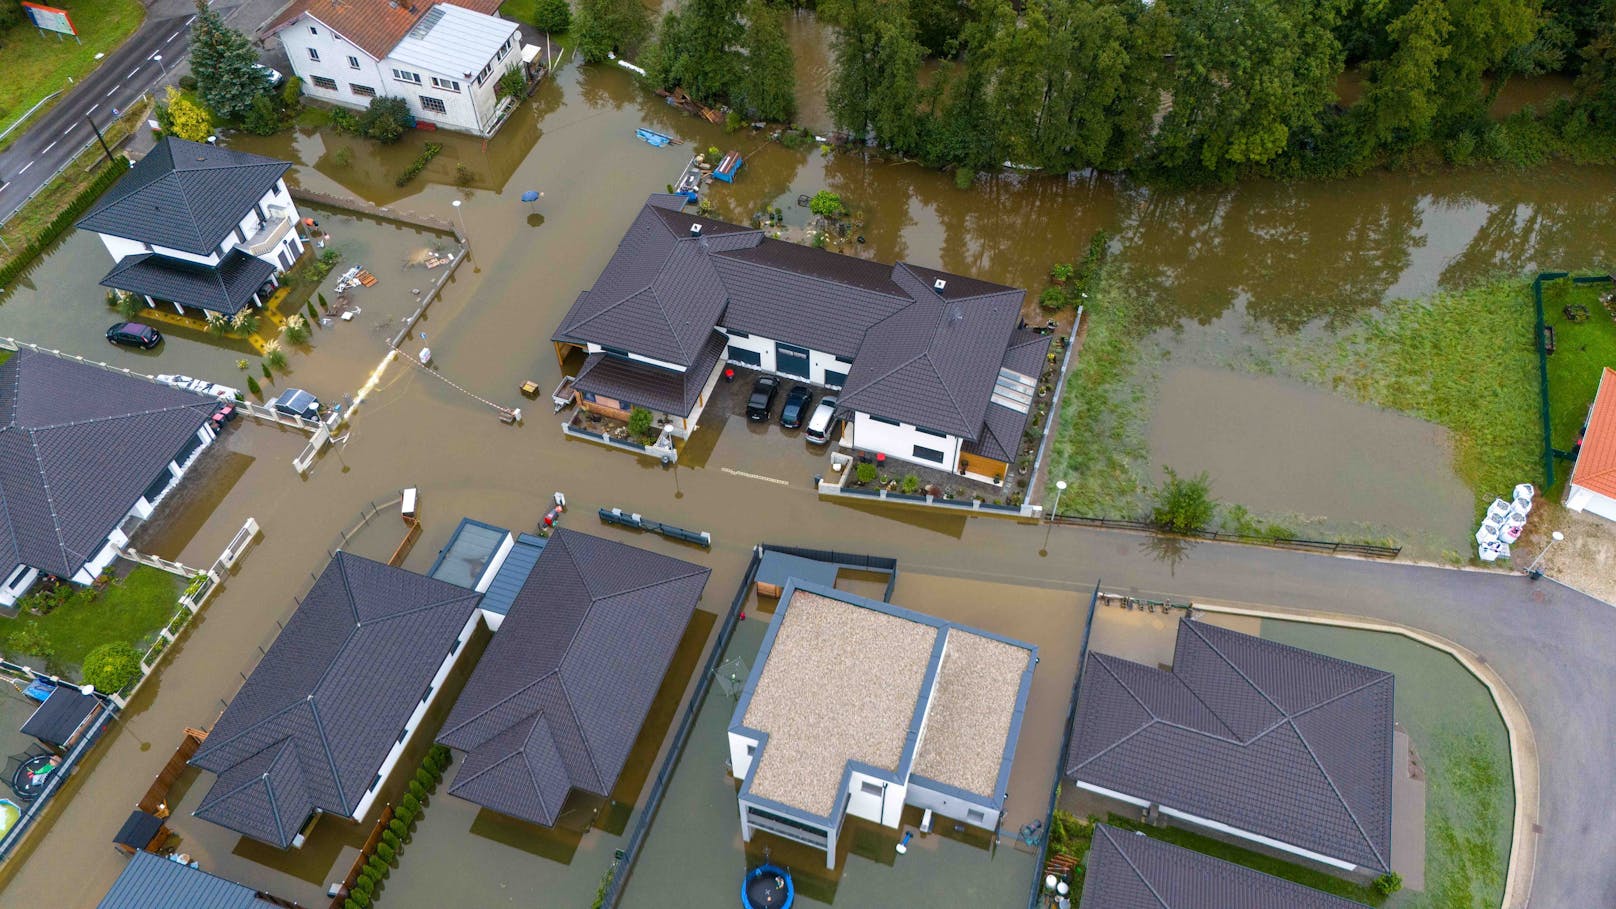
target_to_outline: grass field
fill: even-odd
[[[81,43],[75,42],[72,37],[40,32],[27,20],[0,35],[0,58],[5,62],[0,68],[0,130],[9,127],[27,113],[29,109],[53,91],[67,87],[69,78],[78,79],[99,65],[95,55],[107,53],[118,46],[139,27],[145,16],[144,6],[137,0],[80,0],[51,4],[68,10]],[[24,131],[19,129],[0,141],[2,149]]]
[[[1545,324],[1555,330],[1557,350],[1546,358],[1549,376],[1551,445],[1563,451],[1571,450],[1592,402],[1604,367],[1616,367],[1616,318],[1599,303],[1600,294],[1612,291],[1609,283],[1575,285],[1568,279],[1546,282],[1543,295]],[[1574,321],[1565,313],[1568,308],[1582,307],[1588,317],[1583,321]],[[1557,484],[1570,474],[1570,464],[1563,462],[1556,467]]]
[[[15,619],[0,620],[0,651],[10,656],[37,656],[16,651],[11,639],[30,622],[46,637],[55,652],[50,662],[64,670],[76,671],[86,653],[107,642],[126,642],[142,651],[153,636],[167,624],[177,609],[182,587],[178,578],[158,569],[143,565],[136,567],[123,579],[98,592],[76,586],[65,602],[43,616],[35,617],[23,613]]]

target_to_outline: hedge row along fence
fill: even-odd
[[[331,909],[369,909],[380,900],[379,888],[397,865],[406,846],[410,842],[416,822],[453,759],[449,748],[434,744],[424,758],[397,804],[385,809],[377,829],[368,840],[349,873],[340,895],[333,901]]]
[[[13,250],[13,257],[0,267],[0,289],[8,286],[52,243],[74,223],[82,213],[122,176],[127,173],[131,165],[126,156],[120,155],[101,170],[87,186],[37,236],[30,239],[19,249]]]

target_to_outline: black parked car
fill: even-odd
[[[813,393],[808,387],[800,384],[794,386],[788,394],[781,411],[780,420],[781,426],[788,429],[795,429],[800,428],[810,408],[813,398]]]
[[[777,377],[764,375],[755,381],[747,403],[747,416],[750,421],[763,422],[769,419],[780,382]]]
[[[106,332],[107,340],[116,345],[135,347],[149,350],[158,346],[163,340],[162,335],[156,329],[137,322],[121,322],[113,325]]]

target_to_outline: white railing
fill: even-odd
[[[292,227],[292,222],[289,216],[283,215],[265,222],[255,234],[244,241],[236,244],[237,248],[255,257],[260,256],[272,249],[281,242]]]

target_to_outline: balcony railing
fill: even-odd
[[[272,211],[271,216],[255,233],[244,241],[237,244],[237,248],[253,256],[261,256],[273,249],[284,239],[294,225],[289,215]]]

